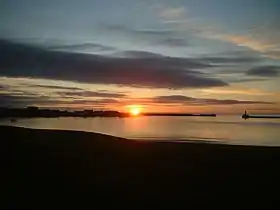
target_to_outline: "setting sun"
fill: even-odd
[[[130,113],[135,116],[139,115],[140,113],[140,108],[136,107],[130,109]]]
[[[141,114],[141,107],[139,106],[130,106],[129,109],[129,113],[134,116],[137,116]]]

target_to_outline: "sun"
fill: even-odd
[[[138,116],[139,115],[141,111],[140,112],[140,108],[136,107],[132,107],[134,108],[130,108],[130,114],[134,116]]]
[[[129,107],[129,113],[133,116],[137,116],[141,114],[141,107],[136,106],[133,106]]]

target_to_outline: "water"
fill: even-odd
[[[163,141],[192,141],[215,142],[228,144],[249,145],[280,146],[280,119],[254,119],[244,120],[239,117],[241,116],[232,116],[204,117],[144,117],[118,118],[46,118],[18,119],[16,123],[12,123],[8,120],[1,120],[0,124],[11,125],[33,128],[53,129],[76,130],[102,133],[122,137],[133,139],[138,139],[150,141],[154,141],[158,140]]]

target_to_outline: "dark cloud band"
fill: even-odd
[[[19,77],[17,76],[26,77],[41,78],[65,80],[96,84],[110,84],[139,87],[154,88],[170,88],[174,89],[185,88],[200,88],[226,86],[228,84],[221,80],[193,70],[196,69],[208,68],[212,66],[199,61],[186,58],[158,57],[117,58],[100,56],[96,55],[82,54],[52,51],[20,44],[16,44],[5,41],[0,41],[0,75],[4,76]]]
[[[274,77],[278,75],[280,75],[280,66],[257,66],[259,67],[254,67],[250,69],[246,72],[247,75],[263,77]]]
[[[197,98],[189,97],[181,95],[170,95],[166,96],[159,96],[154,98],[154,101],[157,103],[167,103],[165,104],[172,103],[180,104],[193,105],[228,105],[247,104],[274,104],[271,102],[251,101],[235,100],[223,100],[217,99],[201,98]]]

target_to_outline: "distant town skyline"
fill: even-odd
[[[245,109],[257,113],[280,113],[280,25],[280,2],[275,0],[175,0],[171,2],[166,0],[110,0],[106,1],[88,0],[25,0],[21,1],[11,0],[1,0],[0,6],[0,106],[17,107],[35,106],[62,109],[102,109],[126,111],[132,106],[140,107],[145,112],[230,113],[242,113]]]

